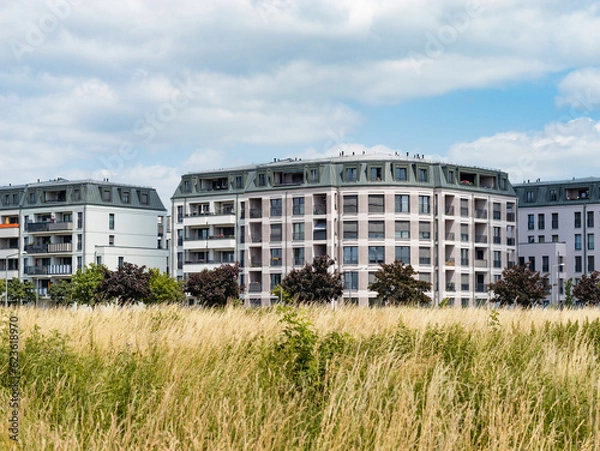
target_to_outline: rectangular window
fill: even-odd
[[[580,256],[575,256],[575,272],[582,272],[582,257]]]
[[[260,187],[262,187],[266,186],[266,175],[264,174],[258,174],[258,186]]]
[[[395,180],[398,181],[407,181],[407,168],[405,167],[396,167],[395,170]]]
[[[344,288],[346,290],[358,290],[358,271],[347,271],[343,273],[343,278]]]
[[[184,193],[190,193],[191,191],[191,184],[190,180],[184,180]]]
[[[357,168],[346,168],[345,171],[345,181],[348,182],[356,182],[357,180]]]
[[[431,249],[428,247],[420,247],[419,250],[419,264],[422,265],[430,265],[431,263]]]
[[[293,248],[293,265],[296,266],[304,266],[306,262],[305,259],[305,249],[302,247],[298,248]]]
[[[115,242],[115,236],[113,235],[109,235],[109,246],[114,246]]]
[[[587,214],[587,227],[591,228],[594,227],[594,212],[592,211],[588,211]]]
[[[419,169],[418,170],[418,181],[421,182],[427,182],[428,180],[428,176],[427,169],[421,168]]]
[[[593,255],[589,255],[587,258],[588,265],[587,270],[589,272],[594,272],[595,270],[595,259]]]
[[[410,239],[410,222],[408,221],[396,221],[395,224],[395,239]]]
[[[550,189],[549,194],[549,200],[552,201],[557,201],[558,197],[557,194],[557,190],[555,189]]]
[[[83,227],[83,214],[82,212],[78,212],[77,215],[77,228],[80,229]]]
[[[557,235],[552,235],[552,242],[558,242],[559,240],[559,236]]]
[[[120,256],[118,258],[118,267],[123,267],[124,265],[124,257]]]
[[[368,221],[368,239],[385,239],[384,225],[384,221]]]
[[[281,242],[282,240],[282,224],[271,224],[270,227],[270,241],[273,242]]]
[[[496,244],[501,244],[501,228],[499,227],[493,227],[493,243]]]
[[[574,227],[577,228],[581,228],[581,212],[574,212]]]
[[[541,214],[538,214],[538,229],[540,230],[544,230],[545,228],[545,216],[542,212]]]
[[[587,249],[590,250],[594,250],[594,245],[595,247],[594,240],[594,234],[588,234],[587,237]]]
[[[319,181],[319,170],[317,169],[311,169],[310,172],[310,182],[313,183],[318,183]]]
[[[532,191],[527,191],[526,194],[526,201],[527,203],[531,203],[535,201],[534,192]]]
[[[385,247],[383,246],[370,246],[368,247],[369,259],[369,263],[372,264],[380,264],[384,263],[385,259]]]
[[[575,234],[575,250],[581,250],[582,248],[582,235],[580,234]]]
[[[540,243],[544,243],[545,241],[545,236],[543,235],[539,235],[538,238],[538,242]]]
[[[32,191],[29,195],[29,203],[31,204],[35,204],[36,200],[34,191],[33,193]]]
[[[82,249],[83,239],[83,235],[81,234],[77,234],[76,249],[77,251],[81,251]]]
[[[531,256],[528,259],[528,265],[530,270],[532,271],[536,271],[536,266],[535,257]]]
[[[79,189],[74,189],[73,192],[73,196],[72,196],[74,201],[80,201],[81,199],[81,190]]]
[[[499,203],[494,203],[493,206],[493,219],[496,220],[501,220],[501,204]]]
[[[358,246],[344,246],[343,249],[343,263],[346,264],[358,264]]]
[[[552,213],[551,217],[552,225],[551,223],[552,229],[558,229],[559,220],[558,217],[558,213]]]
[[[493,254],[493,267],[496,268],[500,268],[502,267],[501,260],[501,252],[499,251],[494,251]]]
[[[344,221],[343,224],[343,239],[354,240],[358,239],[358,222],[356,221]]]
[[[461,242],[468,242],[469,240],[469,225],[467,224],[461,224]]]
[[[419,213],[422,214],[429,214],[430,212],[430,196],[419,196]]]
[[[270,216],[273,217],[281,217],[282,215],[282,200],[283,199],[280,198],[276,199],[271,199],[270,202]]]
[[[297,215],[296,216],[305,214],[305,198],[303,197],[296,197],[292,199],[293,207],[293,215]]]
[[[242,176],[236,176],[235,179],[235,188],[237,189],[241,189],[243,186],[243,180]]]
[[[102,200],[105,201],[110,201],[111,199],[111,191],[107,189],[104,189],[102,193]]]
[[[346,214],[354,214],[358,212],[358,196],[356,195],[349,195],[343,197],[343,213]]]
[[[461,266],[469,266],[469,250],[467,249],[461,249]]]
[[[371,167],[370,170],[370,181],[381,181],[382,179],[382,173],[383,169],[380,167]]]
[[[395,195],[395,212],[398,213],[409,213],[410,211],[410,199],[409,195]]]
[[[384,196],[382,195],[369,195],[368,198],[368,212],[371,213],[383,213],[384,211]]]
[[[122,195],[123,203],[125,204],[129,204],[130,202],[130,194],[127,190],[126,192],[123,192],[123,197]]]
[[[305,223],[301,222],[303,223],[293,223],[293,241],[303,241],[305,238]]]
[[[399,261],[401,261],[406,264],[410,264],[410,246],[396,246],[395,249],[395,259]]]
[[[77,268],[78,270],[82,270],[83,268],[83,258],[82,256],[78,256],[77,259]]]
[[[280,248],[272,248],[274,249],[270,249],[270,266],[282,266],[282,249]]]
[[[280,274],[270,274],[270,288],[271,290],[280,285],[281,283],[282,275]]]
[[[454,171],[449,171],[448,174],[448,183],[453,184],[455,183],[455,175]]]
[[[528,214],[528,221],[527,226],[528,230],[533,230],[535,227],[535,218],[534,214]]]
[[[549,257],[547,256],[542,256],[542,272],[547,273],[549,272]]]
[[[109,230],[114,230],[115,228],[115,215],[112,213],[110,213],[109,216]]]
[[[143,205],[148,205],[149,201],[148,193],[141,193],[140,199],[140,203]]]
[[[419,239],[422,240],[430,240],[431,238],[431,223],[429,222],[419,222]]]
[[[460,202],[460,213],[461,217],[467,217],[469,216],[468,199],[461,199]]]

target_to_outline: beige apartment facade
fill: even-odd
[[[336,269],[343,273],[344,285],[343,303],[363,306],[374,305],[376,294],[368,289],[380,264],[401,260],[412,265],[419,272],[418,277],[431,283],[430,297],[435,306],[444,300],[455,307],[484,305],[490,297],[486,285],[499,279],[502,269],[516,262],[516,197],[505,172],[455,165],[396,155],[342,155],[336,157],[310,160],[286,159],[264,164],[183,175],[172,200],[172,275],[183,279],[192,273],[239,261],[242,271],[243,298],[247,305],[266,306],[275,301],[269,291],[293,269],[299,269],[316,257],[327,255],[334,259]]]

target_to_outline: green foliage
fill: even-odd
[[[285,305],[293,304],[294,300],[293,296],[289,293],[280,285],[277,285],[270,291],[271,295],[272,295],[276,297],[276,301],[274,302],[280,302]]]
[[[505,268],[502,272],[502,277],[498,282],[489,284],[488,289],[494,292],[493,300],[501,305],[511,305],[516,304],[524,308],[529,308],[539,304],[550,295],[551,289],[547,275],[542,275],[538,272],[531,271],[527,265],[521,266],[517,265],[511,268]]]
[[[132,304],[136,302],[142,302],[151,298],[150,281],[150,274],[145,265],[141,266],[126,262],[114,271],[106,271],[103,279],[98,289],[107,299],[116,299],[120,305]]]
[[[17,278],[14,278],[8,281],[8,301],[15,303],[34,303],[36,299],[36,295],[35,288],[34,284],[30,281],[21,281]],[[3,285],[3,290],[5,288]]]
[[[564,302],[566,307],[570,308],[574,307],[575,303],[574,301],[575,297],[572,290],[573,290],[573,278],[571,277],[566,280],[564,290],[565,296],[565,300]]]
[[[381,264],[379,269],[375,273],[375,280],[369,287],[370,290],[377,292],[379,302],[385,305],[421,305],[429,303],[431,300],[425,293],[430,287],[430,283],[418,280],[413,277],[418,274],[410,264],[406,265],[401,261],[396,260],[390,264]]]
[[[72,278],[72,300],[80,304],[93,306],[103,300],[103,295],[99,292],[99,288],[105,277],[105,275],[108,270],[104,265],[98,265],[93,263],[81,269],[78,269]]]
[[[185,296],[183,282],[175,280],[166,272],[162,272],[157,269],[151,269],[150,271],[149,286],[151,294],[147,301],[147,302],[152,304],[167,303],[176,303],[185,301]]]
[[[68,305],[73,302],[73,285],[71,281],[65,280],[59,280],[58,282],[51,284],[48,290],[48,294],[52,300],[56,302],[58,306],[59,305]]]
[[[222,307],[226,306],[229,299],[235,299],[239,298],[240,292],[240,288],[238,279],[240,271],[240,266],[236,263],[235,265],[222,265],[212,270],[206,269],[199,273],[190,274],[185,285],[185,290],[193,296],[197,297],[201,304],[207,307]]]
[[[585,274],[582,275],[577,284],[573,289],[573,294],[580,303],[587,305],[597,305],[600,301],[600,272],[594,271],[589,276]]]
[[[314,258],[312,264],[307,264],[300,270],[293,269],[282,280],[281,285],[286,292],[298,302],[303,303],[325,303],[338,298],[343,294],[343,285],[341,275],[337,270],[330,272],[330,268],[336,263],[325,254],[324,256]]]

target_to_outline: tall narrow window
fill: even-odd
[[[410,199],[409,195],[395,195],[395,212],[398,213],[409,213],[410,211]]]
[[[110,213],[109,216],[109,230],[114,230],[115,228],[115,215],[112,213]]]
[[[430,196],[419,196],[419,213],[422,214],[429,214],[430,212]]]

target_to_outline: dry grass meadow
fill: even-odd
[[[146,310],[109,308],[93,310],[36,309],[1,310],[3,323],[0,350],[0,413],[3,425],[0,431],[0,449],[53,450],[463,450],[600,450],[600,310],[511,310],[390,308],[372,309],[344,308],[334,311],[324,308],[247,310],[238,308],[210,311],[155,306]],[[19,328],[20,402],[19,439],[17,446],[9,439],[8,316],[17,315]]]

